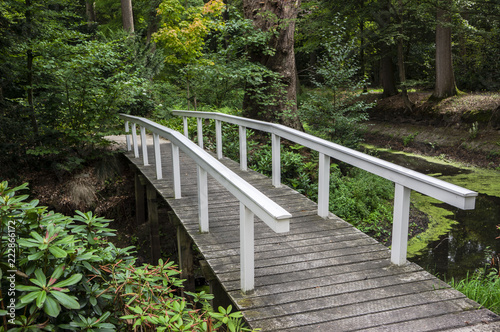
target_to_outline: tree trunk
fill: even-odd
[[[157,15],[157,9],[161,1],[160,1],[154,0],[156,1],[150,1],[150,8],[148,13],[146,41],[149,43],[151,42],[153,34],[158,31],[159,26],[160,22],[160,16]],[[153,44],[152,49],[153,53],[156,49],[156,44]]]
[[[276,87],[270,79],[257,86],[247,83],[243,105],[243,114],[248,117],[268,121],[278,122],[285,125],[303,131],[297,112],[297,101],[296,97],[297,81],[294,47],[294,40],[295,22],[300,5],[300,0],[284,0],[280,1],[266,0],[243,0],[245,18],[252,20],[255,28],[266,32],[271,30],[277,32],[269,39],[269,44],[275,51],[274,55],[268,55],[258,51],[250,51],[251,60],[261,64],[281,76],[280,82],[283,86],[284,91]],[[273,102],[265,104],[258,98],[274,98]],[[255,91],[266,95],[260,96],[255,96]]]
[[[36,138],[38,135],[38,125],[35,111],[34,107],[33,88],[33,52],[31,48],[26,51],[27,61],[27,98],[29,110],[29,114],[31,122],[33,132]],[[25,4],[27,9],[25,15],[26,13],[27,37],[28,41],[32,40],[31,39],[32,27],[32,21],[31,0],[25,0]]]
[[[96,22],[95,3],[94,1],[90,0],[86,0],[86,7],[87,25],[89,27],[91,27],[94,22]]]
[[[414,105],[410,100],[408,96],[406,84],[406,77],[404,59],[403,34],[404,36],[403,21],[403,5],[402,0],[399,0],[399,10],[400,26],[399,30],[400,34],[398,38],[398,67],[399,75],[401,86],[401,95],[403,99],[406,111],[412,112]]]
[[[380,79],[383,89],[383,98],[393,96],[398,94],[398,92],[395,81],[394,76],[393,63],[392,58],[389,52],[389,48],[385,44],[382,48],[382,52],[383,56],[380,60]]]
[[[134,33],[134,26],[133,15],[132,4],[132,0],[121,0],[122,19],[123,25],[124,30],[130,33],[130,34]]]
[[[451,18],[448,12],[438,7],[437,14],[436,39],[436,78],[435,89],[433,95],[434,98],[440,99],[455,95],[457,94],[457,90],[455,82],[452,59],[452,47],[451,28],[449,25],[451,22]]]

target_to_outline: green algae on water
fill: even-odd
[[[436,205],[442,202],[431,197],[414,192],[413,191],[411,201],[417,209],[428,215],[429,219],[429,223],[427,229],[423,232],[410,239],[408,242],[407,257],[411,258],[420,254],[427,249],[429,243],[438,240],[440,236],[447,233],[457,221],[449,218],[454,216],[452,212]]]

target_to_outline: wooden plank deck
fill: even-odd
[[[182,198],[175,200],[173,196],[170,143],[161,143],[163,180],[156,180],[153,149],[149,145],[149,166],[142,166],[142,158],[134,158],[131,152],[124,154],[143,174],[170,206],[177,215],[226,291],[252,328],[260,328],[264,331],[426,331],[445,330],[470,331],[500,331],[499,317],[476,303],[413,263],[400,267],[391,265],[389,249],[334,215],[326,221],[317,216],[317,204],[286,186],[279,188],[272,187],[271,179],[253,171],[241,172],[238,164],[226,158],[221,161],[292,214],[289,233],[277,234],[256,218],[255,227],[255,293],[244,296],[239,290],[239,202],[209,175],[209,205],[210,233],[204,234],[199,233],[197,205],[196,165],[181,152]]]

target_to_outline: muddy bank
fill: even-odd
[[[438,101],[428,101],[432,92],[415,92],[409,94],[410,99],[414,105],[412,112],[405,110],[403,100],[399,95],[381,99],[381,95],[369,94],[365,97],[371,101],[376,101],[376,105],[369,111],[369,121],[365,122],[366,127],[365,142],[379,147],[454,160],[481,167],[492,168],[500,167],[500,93],[465,93]]]
[[[480,130],[474,138],[469,131],[461,129],[429,126],[423,125],[403,123],[392,123],[376,121],[365,122],[366,130],[364,137],[365,142],[376,146],[405,152],[439,157],[443,159],[448,159],[486,168],[496,168],[500,167],[500,132],[493,130]]]

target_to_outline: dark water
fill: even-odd
[[[500,198],[495,196],[489,196],[481,193],[476,200],[476,209],[466,211],[452,208],[446,204],[440,204],[438,205],[455,213],[452,219],[458,222],[452,228],[449,233],[441,236],[439,240],[429,243],[426,251],[423,254],[410,259],[424,268],[448,279],[452,277],[459,278],[465,277],[468,271],[471,272],[478,268],[481,268],[490,262],[492,252],[500,253],[500,239],[495,238],[500,235],[495,226],[500,224]]]
[[[474,210],[461,210],[442,203],[436,205],[454,213],[449,218],[458,222],[447,234],[441,236],[437,241],[431,242],[422,254],[410,260],[430,271],[448,279],[452,277],[459,278],[465,277],[467,273],[483,267],[490,262],[493,253],[500,253],[500,239],[496,239],[500,232],[496,227],[500,222],[500,197],[483,194],[479,192]],[[436,164],[419,158],[405,155],[384,152],[379,154],[380,158],[423,173],[435,176],[444,175],[448,176],[468,174],[472,172],[449,165]],[[500,181],[500,172],[499,177],[493,181]]]

